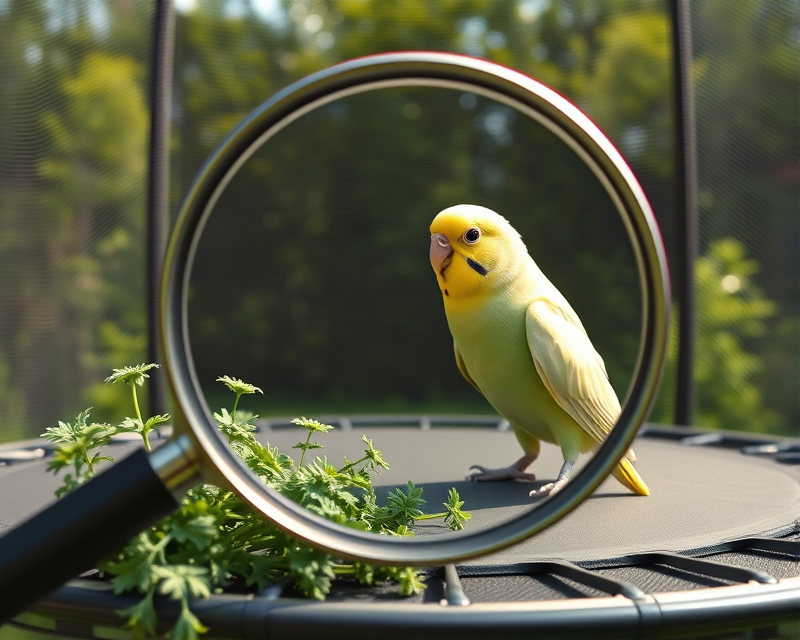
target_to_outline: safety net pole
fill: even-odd
[[[674,424],[679,425],[691,425],[693,417],[694,393],[694,323],[695,303],[694,271],[698,248],[698,230],[696,194],[697,186],[697,171],[694,105],[691,74],[692,54],[691,29],[689,0],[670,0],[670,7],[672,27],[674,88],[676,195],[677,222],[675,259],[671,269],[675,287],[678,317],[678,344]]]
[[[169,230],[169,148],[172,81],[174,52],[175,14],[173,0],[156,0],[153,22],[153,40],[151,64],[150,110],[151,114],[149,157],[147,228],[148,357],[148,362],[161,362],[159,350],[158,296],[160,279]],[[150,390],[150,409],[152,416],[166,413],[166,385],[162,374],[156,372]]]

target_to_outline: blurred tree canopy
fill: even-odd
[[[92,388],[113,365],[141,358],[144,351],[144,208],[148,114],[146,94],[149,38],[140,30],[148,24],[149,8],[136,2],[71,2],[59,3],[11,1],[0,3],[0,191],[0,412],[4,417],[3,438],[39,435],[43,428],[88,402],[103,404]]]
[[[467,201],[494,207],[520,229],[534,258],[574,305],[605,360],[614,386],[624,395],[636,359],[640,320],[638,283],[626,234],[597,181],[553,135],[500,104],[454,90],[400,89],[354,97],[308,115],[271,140],[250,160],[226,191],[203,237],[192,283],[192,339],[201,380],[210,386],[222,373],[247,378],[265,389],[268,411],[484,411],[489,409],[456,372],[440,299],[426,256],[429,220],[444,206]],[[132,0],[1,0],[0,5],[0,359],[0,411],[6,417],[3,439],[33,434],[91,402],[97,419],[116,419],[117,389],[101,385],[110,368],[143,360],[145,343],[144,228],[151,6]],[[348,58],[397,49],[445,50],[488,58],[530,74],[574,101],[596,121],[628,159],[651,200],[671,254],[674,222],[670,25],[664,0],[285,0],[269,3],[240,0],[182,0],[178,4],[173,113],[172,205],[174,211],[205,158],[237,122],[271,94],[304,75]],[[726,2],[692,2],[699,137],[702,258],[698,265],[698,425],[786,432],[800,423],[798,354],[797,187],[797,111],[797,56],[792,47],[792,0]],[[671,368],[653,420],[671,421]]]

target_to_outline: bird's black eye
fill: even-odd
[[[476,243],[480,238],[481,234],[479,228],[471,228],[464,233],[464,239],[467,243],[472,244]]]

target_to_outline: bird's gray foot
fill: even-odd
[[[479,471],[466,476],[466,480],[482,482],[489,481],[520,480],[530,482],[535,481],[535,475],[530,473],[526,473],[525,470],[534,460],[535,456],[526,455],[513,464],[507,467],[495,469],[488,468],[478,465],[471,466],[470,470],[475,469]]]
[[[529,495],[534,498],[539,499],[553,495],[563,488],[569,480],[574,463],[565,461],[555,482],[546,484],[538,489],[532,490]]]

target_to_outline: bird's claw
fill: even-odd
[[[490,481],[519,480],[529,482],[535,481],[535,475],[521,471],[514,466],[496,469],[491,469],[478,465],[472,465],[469,470],[475,469],[479,471],[466,476],[465,480],[481,482]]]
[[[568,480],[564,479],[544,485],[538,489],[532,490],[529,495],[536,499],[541,499],[553,495],[566,485],[567,481]]]

